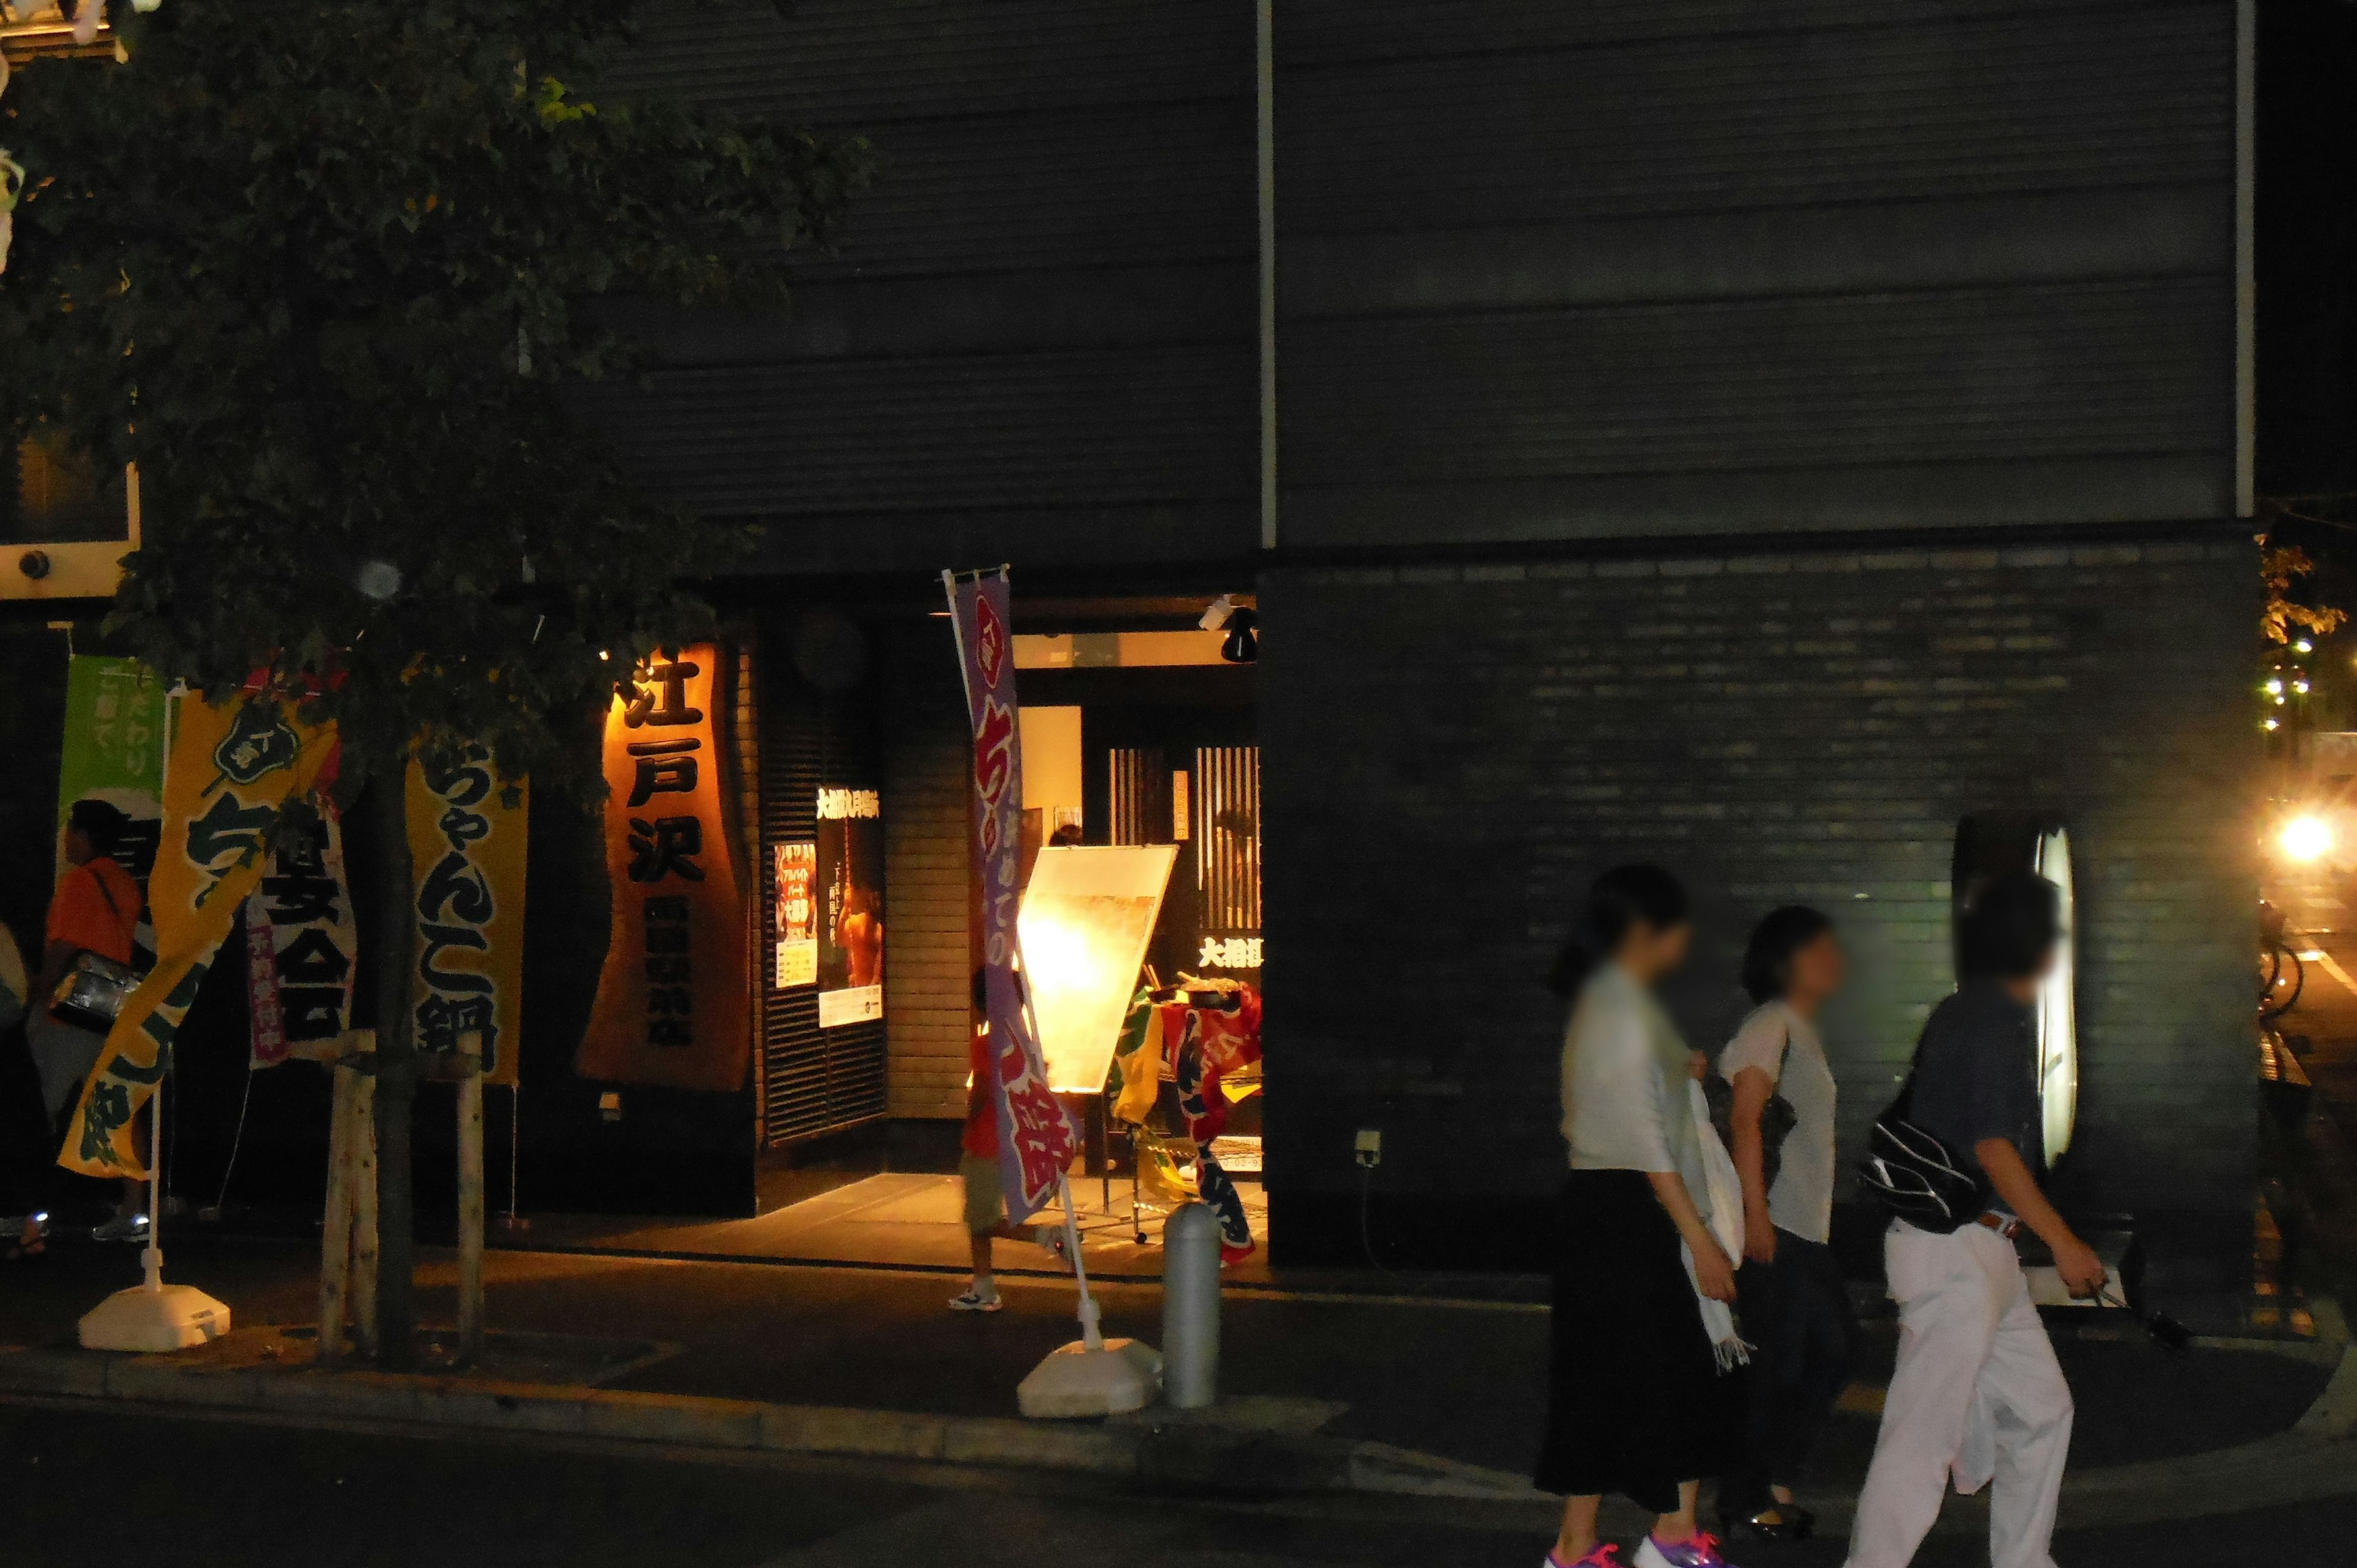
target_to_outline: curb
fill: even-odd
[[[110,1402],[307,1420],[361,1420],[483,1433],[595,1438],[682,1447],[1057,1471],[1160,1486],[1270,1494],[1354,1490],[1459,1497],[1495,1496],[1490,1473],[1437,1457],[1332,1438],[1241,1430],[1157,1412],[1093,1424],[1049,1424],[1013,1418],[948,1416],[856,1408],[786,1404],[477,1379],[350,1371],[221,1369],[180,1366],[168,1358],[0,1348],[0,1394]]]
[[[1174,1412],[1150,1411],[1091,1425],[791,1404],[428,1375],[191,1367],[170,1359],[19,1348],[0,1350],[0,1394],[116,1402],[309,1420],[362,1420],[491,1434],[588,1438],[723,1451],[874,1459],[1062,1472],[1202,1494],[1354,1493],[1554,1508],[1555,1501],[1520,1476],[1372,1441],[1242,1428]],[[2061,1503],[2066,1529],[2185,1519],[2357,1494],[2357,1348],[2346,1349],[2330,1384],[2291,1432],[2232,1448],[2077,1473],[2066,1481]],[[1821,1500],[1845,1520],[1852,1498],[1827,1496]]]

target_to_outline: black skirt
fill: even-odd
[[[1550,1398],[1547,1429],[1534,1478],[1541,1489],[1563,1495],[1620,1493],[1658,1514],[1675,1511],[1679,1482],[1717,1475],[1736,1462],[1742,1447],[1744,1380],[1741,1368],[1721,1374],[1682,1261],[1680,1237],[1642,1172],[1582,1169],[1570,1173],[1557,1207],[1555,1249]]]

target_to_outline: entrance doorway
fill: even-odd
[[[1092,1186],[1101,1199],[1109,1187],[1121,1199],[1102,1226],[1129,1225],[1133,1242],[1158,1234],[1158,1218],[1179,1203],[1200,1197],[1220,1211],[1230,1262],[1252,1256],[1266,1240],[1260,1012],[1264,957],[1260,768],[1253,666],[1224,660],[1216,631],[1017,636],[1024,703],[1027,833],[1045,844],[1111,846],[1168,845],[1175,854],[1108,1083],[1074,1103],[1089,1122]]]

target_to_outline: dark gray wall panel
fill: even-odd
[[[1211,256],[1250,257],[1254,252],[1254,136],[1249,100],[1092,108],[1033,119],[996,121],[938,120],[878,126],[871,136],[886,163],[876,184],[854,203],[837,262],[809,262],[804,269],[819,275],[964,272],[1028,267],[1158,263]]]
[[[642,8],[643,32],[617,71],[616,86],[797,123],[856,130],[942,115],[1035,114],[1076,107],[1161,102],[1221,96],[1250,98],[1254,88],[1252,6],[1222,0],[794,0],[785,16],[768,0],[660,0]]]
[[[1279,398],[1288,418],[1285,480],[1304,487],[1618,474],[1766,469],[2212,450],[2226,434],[2232,336],[2216,290],[2201,279],[1592,309],[1298,322],[1287,330]]]
[[[1940,24],[2005,16],[2050,16],[2062,11],[2150,13],[2159,8],[2147,0],[2060,4],[2055,0],[1885,0],[1867,5],[1854,0],[1580,0],[1576,4],[1534,4],[1523,0],[1286,0],[1275,12],[1279,59],[1285,64],[1329,64],[1398,58],[1568,48],[1695,37]]]
[[[1279,90],[1280,188],[1286,233],[1440,229],[1615,215],[1910,199],[2231,178],[2233,6],[2212,3],[1801,32],[1743,33],[1582,48],[1515,48],[1285,71]],[[1468,28],[1458,47],[1491,41]]]
[[[927,359],[825,361],[659,373],[646,390],[614,382],[598,388],[584,402],[646,484],[717,517],[1178,502],[1252,492],[1252,407],[1234,389],[1250,385],[1250,345]]]
[[[1287,237],[1280,273],[1281,307],[1287,317],[1394,314],[1851,293],[2027,282],[2222,274],[2231,266],[2233,215],[2213,183],[1852,206],[1758,209],[1488,229]]]

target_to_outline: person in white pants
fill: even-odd
[[[2062,1281],[2079,1295],[2102,1288],[2106,1270],[2041,1194],[2024,1150],[2040,1149],[2034,1002],[2059,939],[2057,899],[2052,886],[2027,874],[1995,880],[1978,893],[1962,932],[1965,983],[1932,1013],[1917,1050],[1910,1121],[1980,1165],[1990,1209],[1949,1234],[1894,1221],[1884,1243],[1889,1294],[1900,1305],[1901,1339],[1876,1447],[1855,1517],[1848,1568],[1905,1568],[1937,1517],[1948,1480],[1966,1495],[1994,1482],[1990,1531],[1991,1568],[2054,1568],[2050,1545],[2072,1424],[2073,1404],[2047,1333],[2030,1301],[2012,1238],[2026,1225],[2050,1246]]]

